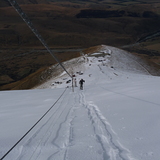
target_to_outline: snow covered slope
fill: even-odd
[[[160,154],[160,115],[160,101],[159,97],[160,93],[160,88],[159,84],[160,78],[155,76],[151,76],[147,70],[142,65],[139,59],[121,50],[107,46],[102,46],[100,52],[93,53],[88,56],[86,56],[71,60],[65,63],[66,68],[73,74],[77,80],[78,87],[75,87],[73,92],[71,87],[71,83],[65,83],[71,79],[63,72],[59,76],[32,90],[16,91],[4,91],[0,92],[0,125],[1,129],[0,134],[0,158],[4,155],[46,112],[49,108],[49,111],[31,131],[14,147],[12,151],[7,154],[4,159],[9,160],[74,160],[152,160],[159,160]],[[84,90],[80,90],[78,82],[82,77],[85,81],[84,86]]]

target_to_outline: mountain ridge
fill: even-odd
[[[143,74],[147,74],[156,76],[160,76],[160,67],[159,67],[153,63],[152,63],[147,60],[143,59],[138,56],[125,51],[118,48],[113,47],[104,45],[98,45],[100,46],[96,46],[88,48],[82,51],[84,55],[88,55],[89,56],[93,54],[97,53],[98,57],[103,57],[109,55],[108,60],[109,58],[110,63],[107,64],[111,65],[106,67],[112,68],[113,73],[114,75],[114,69],[118,68],[118,70],[136,73]],[[5,85],[1,87],[0,86],[0,90],[6,90],[10,89],[12,90],[29,89],[34,88],[37,86],[43,86],[43,83],[51,84],[53,84],[49,81],[60,75],[64,72],[62,68],[60,66],[54,65],[52,66],[43,68],[21,80],[13,83],[8,84],[10,85]],[[64,62],[63,64],[68,71],[72,74],[77,71],[73,68],[79,68],[79,70],[83,70],[84,66],[83,65],[85,64],[84,59],[82,56],[77,57],[79,58],[71,59],[69,60]],[[74,67],[78,65],[80,66],[78,67]]]
[[[160,45],[159,47],[160,40],[160,36],[154,37],[143,41],[145,38],[159,31],[160,21],[159,17],[160,13],[159,9],[160,3],[158,2],[149,0],[144,2],[144,0],[131,2],[125,1],[58,1],[36,0],[37,1],[22,0],[24,1],[17,0],[20,4],[21,7],[31,20],[36,28],[45,40],[48,45],[51,49],[59,48],[86,48],[103,44],[121,48],[126,45],[125,49],[160,65]],[[44,67],[48,67],[56,62],[49,56],[47,52],[43,52],[44,48],[42,45],[13,8],[9,5],[7,1],[2,0],[0,3],[0,45],[1,49],[0,54],[0,85],[7,84],[21,80],[26,77]],[[79,53],[67,52],[67,56],[65,51],[63,54],[56,53],[62,61],[68,60],[68,57],[72,58],[76,57]],[[78,18],[77,15],[81,14],[84,10],[86,12],[83,16]],[[133,46],[131,45],[139,41],[140,39],[141,41],[138,45]],[[15,58],[21,56],[21,60]],[[106,14],[104,18],[102,13]],[[121,17],[116,13],[121,14]]]

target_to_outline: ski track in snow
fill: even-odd
[[[51,151],[47,158],[46,156],[44,159],[51,160],[55,159],[64,160],[70,160],[69,155],[73,148],[79,145],[77,142],[79,138],[78,129],[83,128],[82,123],[78,124],[74,122],[82,119],[81,116],[85,119],[85,126],[92,128],[92,136],[89,137],[89,142],[86,146],[82,146],[85,147],[92,146],[92,141],[96,141],[98,148],[91,148],[88,154],[85,159],[91,159],[98,154],[97,158],[94,159],[101,160],[133,160],[129,155],[129,151],[123,147],[118,140],[115,133],[109,123],[106,119],[102,114],[96,105],[92,102],[87,102],[85,98],[85,92],[79,90],[76,94],[72,94],[68,100],[64,96],[61,100],[55,107],[53,112],[48,119],[26,142],[18,156],[17,160],[38,160],[43,154],[44,149],[45,151],[45,146],[48,145],[48,142],[51,142],[50,147]],[[84,131],[84,135],[87,135],[88,130]],[[84,152],[82,148],[80,148],[79,152]],[[79,142],[79,143],[83,143],[83,139]],[[82,112],[86,114],[81,115]],[[59,122],[59,118],[61,121]]]
[[[58,130],[56,131],[56,135],[53,140],[52,138],[52,143],[56,148],[57,146],[57,150],[53,154],[49,156],[47,160],[57,159],[56,158],[56,156],[61,156],[62,158],[60,159],[66,160],[67,158],[67,149],[72,145],[73,135],[73,124],[74,116],[72,116],[72,115],[74,111],[74,107],[72,106],[67,113],[65,117],[64,121],[62,121],[59,125]],[[66,125],[66,134],[67,132],[65,140],[62,144],[63,145],[59,145],[58,142],[57,142],[60,136],[61,129],[63,128],[63,125]],[[69,101],[72,99],[67,100]]]
[[[80,100],[82,104],[87,110],[89,119],[90,119],[92,127],[93,127],[94,133],[98,143],[99,143],[103,151],[103,160],[132,160],[134,159],[129,156],[129,151],[123,147],[122,146],[116,137],[116,133],[112,130],[112,128],[106,119],[102,114],[96,105],[95,105],[91,102],[86,102],[85,98],[85,94],[83,92],[80,94],[81,100]],[[114,137],[112,136],[115,135]]]
[[[41,154],[42,153],[43,155],[43,150],[47,144],[48,140],[53,136],[53,131],[55,136],[54,139],[53,137],[52,143],[53,146],[49,147],[52,149],[53,147],[53,151],[54,153],[54,148],[56,148],[56,152],[58,152],[57,149],[59,150],[68,144],[65,143],[67,142],[62,143],[62,146],[56,143],[56,139],[57,140],[60,133],[59,133],[64,123],[66,123],[67,120],[69,115],[72,110],[72,108],[67,108],[69,102],[64,98],[55,106],[53,107],[54,111],[51,112],[53,112],[45,123],[41,125],[41,126],[25,143],[21,149],[18,157],[17,160],[28,160],[28,159],[32,160],[36,160]],[[64,119],[64,120],[60,122],[58,120],[63,118],[59,118],[63,115]],[[54,127],[56,127],[57,131],[54,130]],[[56,126],[58,125],[59,127]],[[49,157],[48,159],[50,159]]]

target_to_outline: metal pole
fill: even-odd
[[[74,81],[73,76],[72,74],[72,76],[72,92],[74,92],[74,87],[73,82],[74,84],[73,79]]]

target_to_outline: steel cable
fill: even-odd
[[[72,78],[72,77],[66,69],[54,54],[49,47],[43,38],[39,33],[35,27],[34,28],[33,24],[28,17],[23,11],[19,5],[16,1],[17,0],[8,0],[8,1],[14,8],[25,22],[31,30],[43,45],[51,55],[59,64],[68,75]]]
[[[4,155],[0,160],[2,160],[16,147],[28,134],[38,123],[42,120],[53,107],[60,99],[63,95],[67,89],[66,87],[65,89],[61,95],[60,96],[55,102],[45,113],[44,115],[43,113],[43,115],[30,129],[16,142]]]

